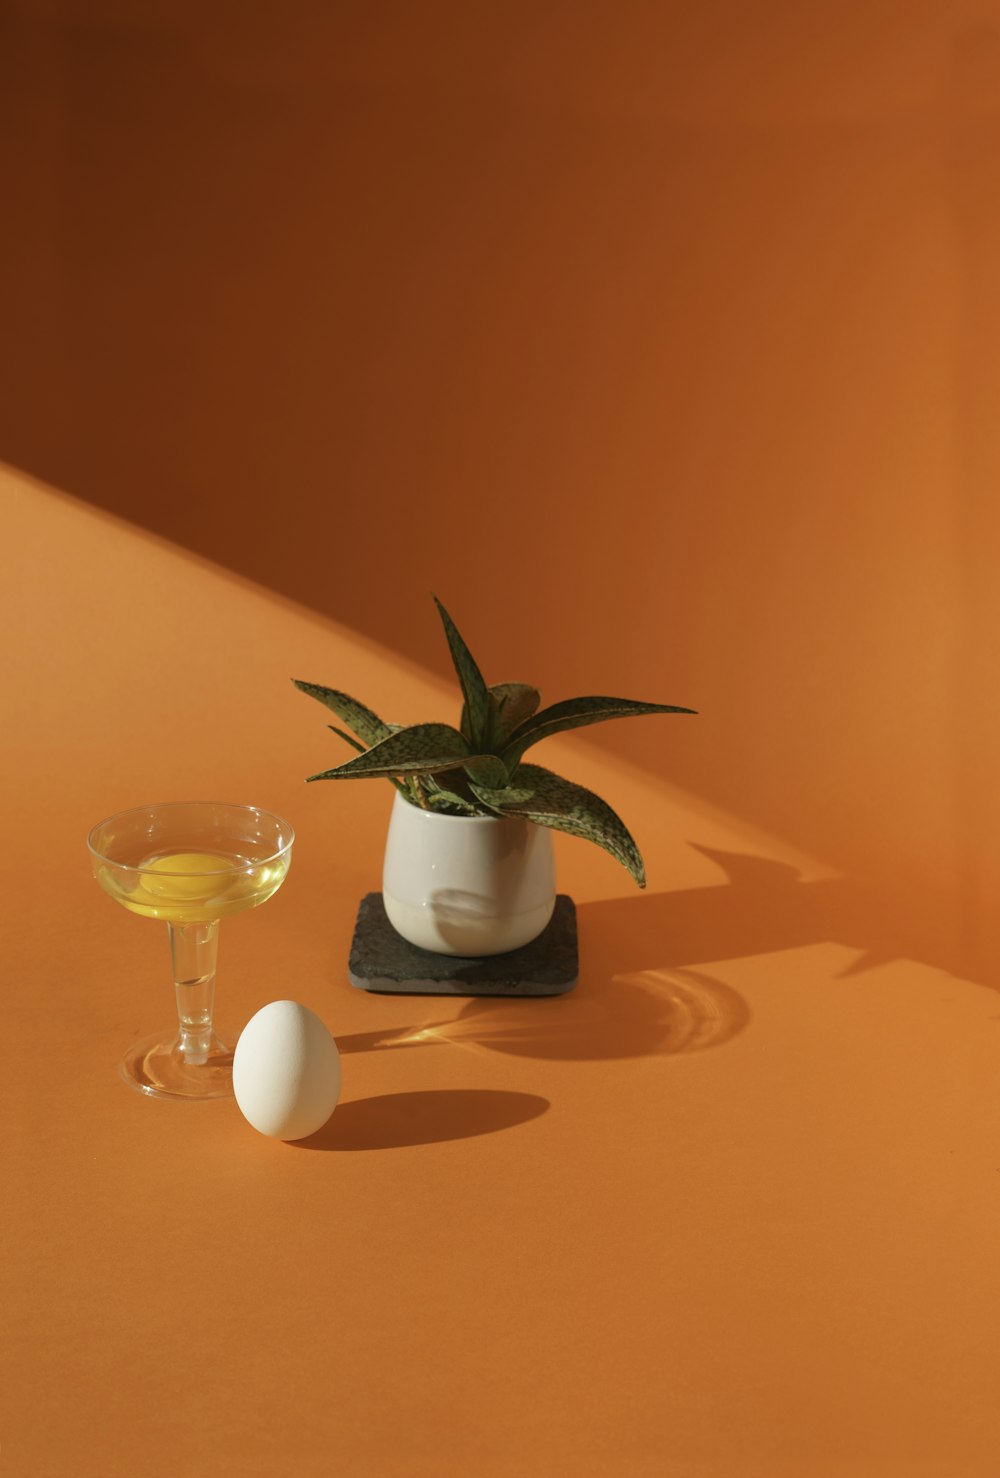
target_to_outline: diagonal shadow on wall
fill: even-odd
[[[278,35],[259,6],[230,17],[156,1],[131,13],[21,5],[0,12],[0,147],[7,151],[0,264],[5,350],[0,367],[0,457],[314,608],[441,673],[448,662],[427,597],[432,587],[453,607],[491,678],[538,680],[548,696],[615,690],[701,709],[697,724],[637,726],[609,737],[617,752],[851,872],[867,872],[966,923],[995,953],[996,823],[983,810],[999,792],[992,664],[999,622],[994,602],[999,114],[995,27],[950,40],[916,16],[912,36],[879,34],[879,15],[843,7],[837,47],[817,24],[784,74],[781,11],[722,51],[698,7],[644,7],[622,19],[609,48],[599,9],[575,13],[589,67],[582,89],[564,33],[532,20],[531,45],[466,6],[461,26],[430,27],[420,8],[327,7]],[[940,95],[927,94],[920,50],[950,44]],[[857,57],[880,84],[859,104]]]

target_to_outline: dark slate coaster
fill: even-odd
[[[381,893],[367,894],[360,903],[347,972],[353,986],[374,992],[472,996],[545,996],[566,993],[575,985],[578,975],[576,905],[568,895],[558,894],[552,920],[540,936],[529,944],[505,954],[471,958],[444,955],[418,948],[398,935],[386,916]]]

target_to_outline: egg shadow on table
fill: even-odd
[[[442,1089],[393,1093],[345,1102],[337,1107],[327,1124],[310,1136],[294,1142],[293,1147],[310,1150],[355,1151],[410,1147],[489,1134],[525,1123],[549,1110],[549,1100],[537,1095],[512,1091],[479,1089]]]

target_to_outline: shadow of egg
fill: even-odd
[[[548,1100],[537,1095],[503,1090],[447,1089],[394,1093],[340,1103],[325,1126],[307,1138],[293,1142],[294,1148],[334,1151],[353,1151],[401,1148],[484,1135],[517,1126],[543,1114],[550,1107]]]

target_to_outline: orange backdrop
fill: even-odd
[[[1000,6],[976,0],[856,0],[852,3],[555,4],[201,5],[152,0],[23,0],[0,11],[0,103],[7,116],[2,255],[5,333],[0,458],[212,557],[441,672],[447,659],[428,592],[449,603],[492,679],[533,678],[552,699],[589,689],[694,705],[701,718],[616,726],[596,740],[849,872],[865,874],[950,930],[967,970],[990,968],[990,905],[999,880],[1000,715],[995,697],[998,401],[1000,386]]]

